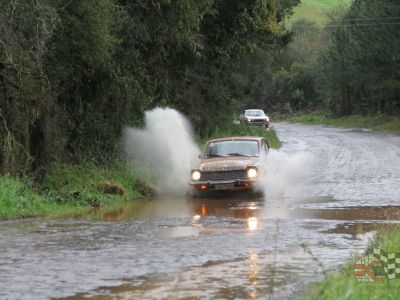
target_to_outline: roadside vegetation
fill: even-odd
[[[293,17],[289,19],[292,36],[292,40],[285,48],[283,54],[285,61],[280,63],[281,68],[272,72],[270,79],[271,85],[268,92],[262,93],[268,108],[265,110],[291,115],[297,115],[311,111],[322,111],[335,118],[354,116],[370,116],[379,115],[400,116],[400,82],[397,71],[400,67],[400,61],[397,54],[400,46],[400,24],[397,20],[400,13],[400,7],[397,0],[360,0],[350,1],[346,4],[341,1],[336,1],[336,8],[333,1],[320,1],[321,6],[328,10],[323,23],[314,19],[313,14],[321,16],[316,1],[304,1],[296,9]],[[306,9],[303,13],[298,10],[302,8]]]
[[[127,169],[121,162],[117,162],[111,167],[100,167],[85,165],[52,164],[45,176],[40,182],[35,182],[29,177],[13,177],[9,175],[0,176],[0,219],[23,217],[50,216],[64,215],[81,211],[86,211],[92,208],[96,209],[118,204],[154,195],[155,191],[150,182],[145,180],[140,176]]]
[[[328,300],[345,299],[391,299],[393,300],[400,299],[400,279],[394,279],[390,280],[386,279],[384,283],[362,283],[358,282],[353,272],[353,267],[356,260],[349,262],[341,268],[339,272],[333,273],[325,277],[323,281],[312,285],[300,299],[324,299]],[[372,248],[378,248],[383,249],[391,253],[398,253],[400,248],[400,226],[396,226],[391,228],[385,228],[378,231],[377,235],[367,251],[367,253],[372,253]]]
[[[80,214],[99,209],[107,210],[111,207],[142,200],[156,195],[157,189],[149,174],[137,173],[124,165],[123,161],[116,160],[108,164],[98,165],[94,163],[68,164],[64,163],[53,163],[48,166],[45,175],[38,181],[29,176],[18,177],[7,174],[0,177],[0,219],[6,219],[34,217],[40,216],[57,217]],[[210,137],[199,139],[201,145],[207,138],[244,135],[249,136],[262,136],[267,138],[271,148],[279,148],[280,143],[275,131],[261,127],[241,126],[233,125],[222,130],[216,129]]]
[[[300,0],[284,0],[278,6],[274,0],[249,1],[233,0],[179,0],[175,1],[109,0],[64,1],[58,0],[6,0],[0,2],[0,172],[14,175],[31,174],[38,178],[43,177],[49,165],[55,162],[78,164],[89,160],[103,163],[118,154],[118,143],[124,126],[142,126],[145,111],[159,106],[175,108],[189,118],[196,134],[202,137],[209,136],[216,127],[220,128],[232,123],[234,114],[246,107],[249,101],[260,102],[260,97],[251,85],[264,83],[264,73],[254,69],[254,62],[263,67],[269,65],[271,57],[277,57],[290,40],[283,20]]]
[[[366,116],[354,115],[352,116],[335,118],[326,114],[322,113],[309,113],[307,114],[302,114],[298,116],[293,116],[289,117],[289,121],[294,122],[300,123],[319,124],[336,126],[347,127],[362,128],[366,128],[375,130],[383,132],[391,133],[400,135],[400,117],[383,114],[379,114],[370,116]]]

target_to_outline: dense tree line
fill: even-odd
[[[381,113],[400,114],[400,3],[396,0],[356,0],[352,2],[351,7],[340,16],[338,20],[334,20],[337,27],[332,36],[332,42],[327,52],[321,58],[321,82],[322,88],[321,95],[327,106],[335,115],[344,116],[352,114]]]
[[[308,21],[299,21],[293,24],[290,33],[284,27],[284,20],[300,0],[84,0],[0,0],[0,172],[19,174],[30,172],[40,175],[51,160],[75,161],[91,159],[98,161],[115,153],[123,125],[141,125],[144,110],[159,106],[173,106],[188,116],[198,134],[206,136],[216,128],[231,122],[237,110],[249,107],[259,107],[266,110],[292,113],[316,109],[326,110],[336,116],[376,113],[400,114],[400,51],[400,7],[396,0],[353,0],[349,8],[337,11],[327,26],[322,28]]]
[[[262,78],[268,71],[257,72],[253,67],[259,62],[266,69],[273,58],[288,41],[290,36],[283,27],[283,20],[299,0],[108,0],[0,0],[0,171],[20,174],[28,172],[39,174],[51,160],[74,160],[91,157],[98,160],[100,155],[114,153],[123,125],[140,125],[144,110],[159,105],[173,106],[188,115],[198,133],[203,135],[229,121],[244,99],[249,103],[262,96],[263,86],[268,78]]]
[[[331,19],[325,27],[321,27],[314,23],[305,20],[296,22],[292,27],[294,39],[284,50],[283,56],[287,59],[281,66],[281,70],[273,71],[269,97],[275,99],[270,107],[286,113],[301,112],[318,109],[326,111],[334,116],[346,116],[354,114],[364,115],[378,113],[400,115],[400,3],[396,0],[353,0],[349,8],[340,8],[331,14]]]

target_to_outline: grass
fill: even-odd
[[[34,183],[28,179],[14,178],[8,175],[0,176],[0,218],[5,219],[38,216],[55,216],[64,215],[92,208],[101,208],[124,203],[148,195],[151,188],[147,183],[140,180],[139,176],[133,173],[119,163],[110,168],[81,165],[75,165],[61,164],[57,163],[50,166],[45,176],[41,182]]]
[[[289,27],[296,21],[300,20],[304,20],[312,21],[321,26],[329,22],[329,13],[333,12],[340,7],[347,7],[351,4],[351,0],[301,0],[301,2],[294,10],[294,14],[285,22]]]
[[[49,199],[36,193],[32,187],[33,186],[32,182],[25,180],[26,181],[16,178],[12,178],[10,175],[0,176],[0,218],[26,217],[47,214],[57,209],[57,204]]]
[[[353,273],[353,267],[356,260],[353,261],[348,263],[338,272],[327,276],[323,281],[312,285],[306,293],[299,298],[302,299],[324,299],[328,300],[345,299],[400,299],[400,279],[394,279],[390,280],[386,279],[384,283],[359,283]],[[397,225],[396,227],[388,229],[383,229],[379,231],[371,247],[383,249],[391,253],[396,252],[400,252],[400,226]]]
[[[346,117],[336,118],[330,117],[323,113],[311,113],[289,118],[289,121],[299,123],[319,124],[345,127],[362,128],[367,128],[383,132],[396,134],[400,134],[400,117],[396,116],[391,116],[383,114],[379,114],[371,116],[358,116],[358,115]]]
[[[216,129],[211,136],[206,139],[209,139],[222,137],[237,136],[258,136],[266,138],[270,147],[275,149],[280,148],[281,144],[279,139],[276,134],[275,130],[271,129],[267,129],[263,127],[252,126],[244,125],[234,125],[228,128],[220,129]],[[206,140],[203,140],[201,144],[204,144]]]

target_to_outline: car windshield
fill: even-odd
[[[259,156],[259,148],[257,140],[229,140],[225,141],[209,142],[205,151],[205,158],[217,157],[240,156]]]
[[[264,115],[263,111],[259,110],[247,110],[249,111],[245,111],[245,116],[255,117],[264,116]]]

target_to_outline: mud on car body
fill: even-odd
[[[195,191],[222,191],[249,190],[254,189],[255,185],[263,171],[261,162],[269,150],[268,142],[265,138],[259,137],[229,137],[209,140],[206,144],[205,151],[200,157],[200,160],[191,170],[189,183]]]

